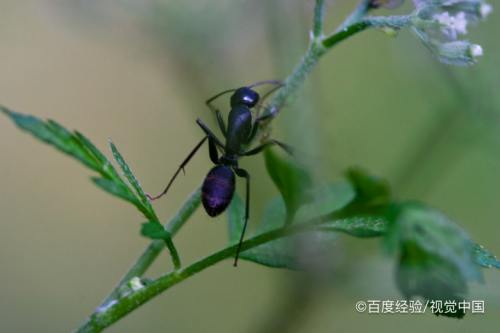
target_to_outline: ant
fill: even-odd
[[[282,81],[268,80],[254,83],[248,86],[223,91],[210,98],[205,102],[209,109],[215,114],[219,128],[225,139],[224,145],[213,132],[198,118],[196,121],[205,134],[202,140],[197,144],[180,165],[164,190],[156,196],[147,195],[150,200],[155,200],[166,194],[181,170],[184,172],[184,168],[204,143],[208,139],[210,160],[216,165],[208,173],[203,182],[202,189],[202,203],[208,215],[214,217],[225,211],[232,199],[235,189],[235,174],[246,180],[246,194],[244,223],[234,260],[234,267],[237,264],[249,217],[250,193],[250,174],[238,166],[238,160],[244,156],[256,155],[269,146],[276,145],[280,147],[289,154],[293,154],[291,148],[287,145],[276,140],[272,139],[252,149],[245,151],[246,146],[252,143],[258,131],[259,124],[263,121],[272,117],[275,113],[271,112],[267,115],[260,116],[256,113],[254,121],[251,110],[261,106],[264,99],[283,86]],[[212,103],[218,98],[228,93],[233,93],[230,98],[230,105],[231,109],[228,116],[228,126],[226,127],[222,114]],[[274,87],[262,97],[252,88],[266,84],[274,85]],[[219,158],[219,149],[223,153]]]

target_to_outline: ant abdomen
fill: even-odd
[[[234,194],[235,186],[235,176],[230,167],[222,165],[217,165],[211,169],[205,178],[202,187],[202,203],[208,215],[213,217],[218,215],[224,211],[230,203]]]

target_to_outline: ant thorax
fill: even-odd
[[[244,105],[237,105],[232,108],[229,114],[228,119],[228,124],[226,142],[226,149],[228,153],[238,154],[243,146],[248,142],[249,137],[252,130],[252,115],[249,108]]]

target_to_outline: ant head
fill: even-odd
[[[232,107],[243,104],[250,108],[254,107],[258,102],[259,100],[259,94],[255,91],[250,88],[246,87],[241,87],[236,90],[231,97],[230,103]]]

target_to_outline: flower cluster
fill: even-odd
[[[456,65],[470,65],[476,63],[477,57],[483,54],[482,46],[458,39],[467,33],[469,25],[486,18],[492,12],[492,6],[484,0],[412,0],[417,10],[413,22],[413,29],[417,35],[432,52],[444,63]]]

